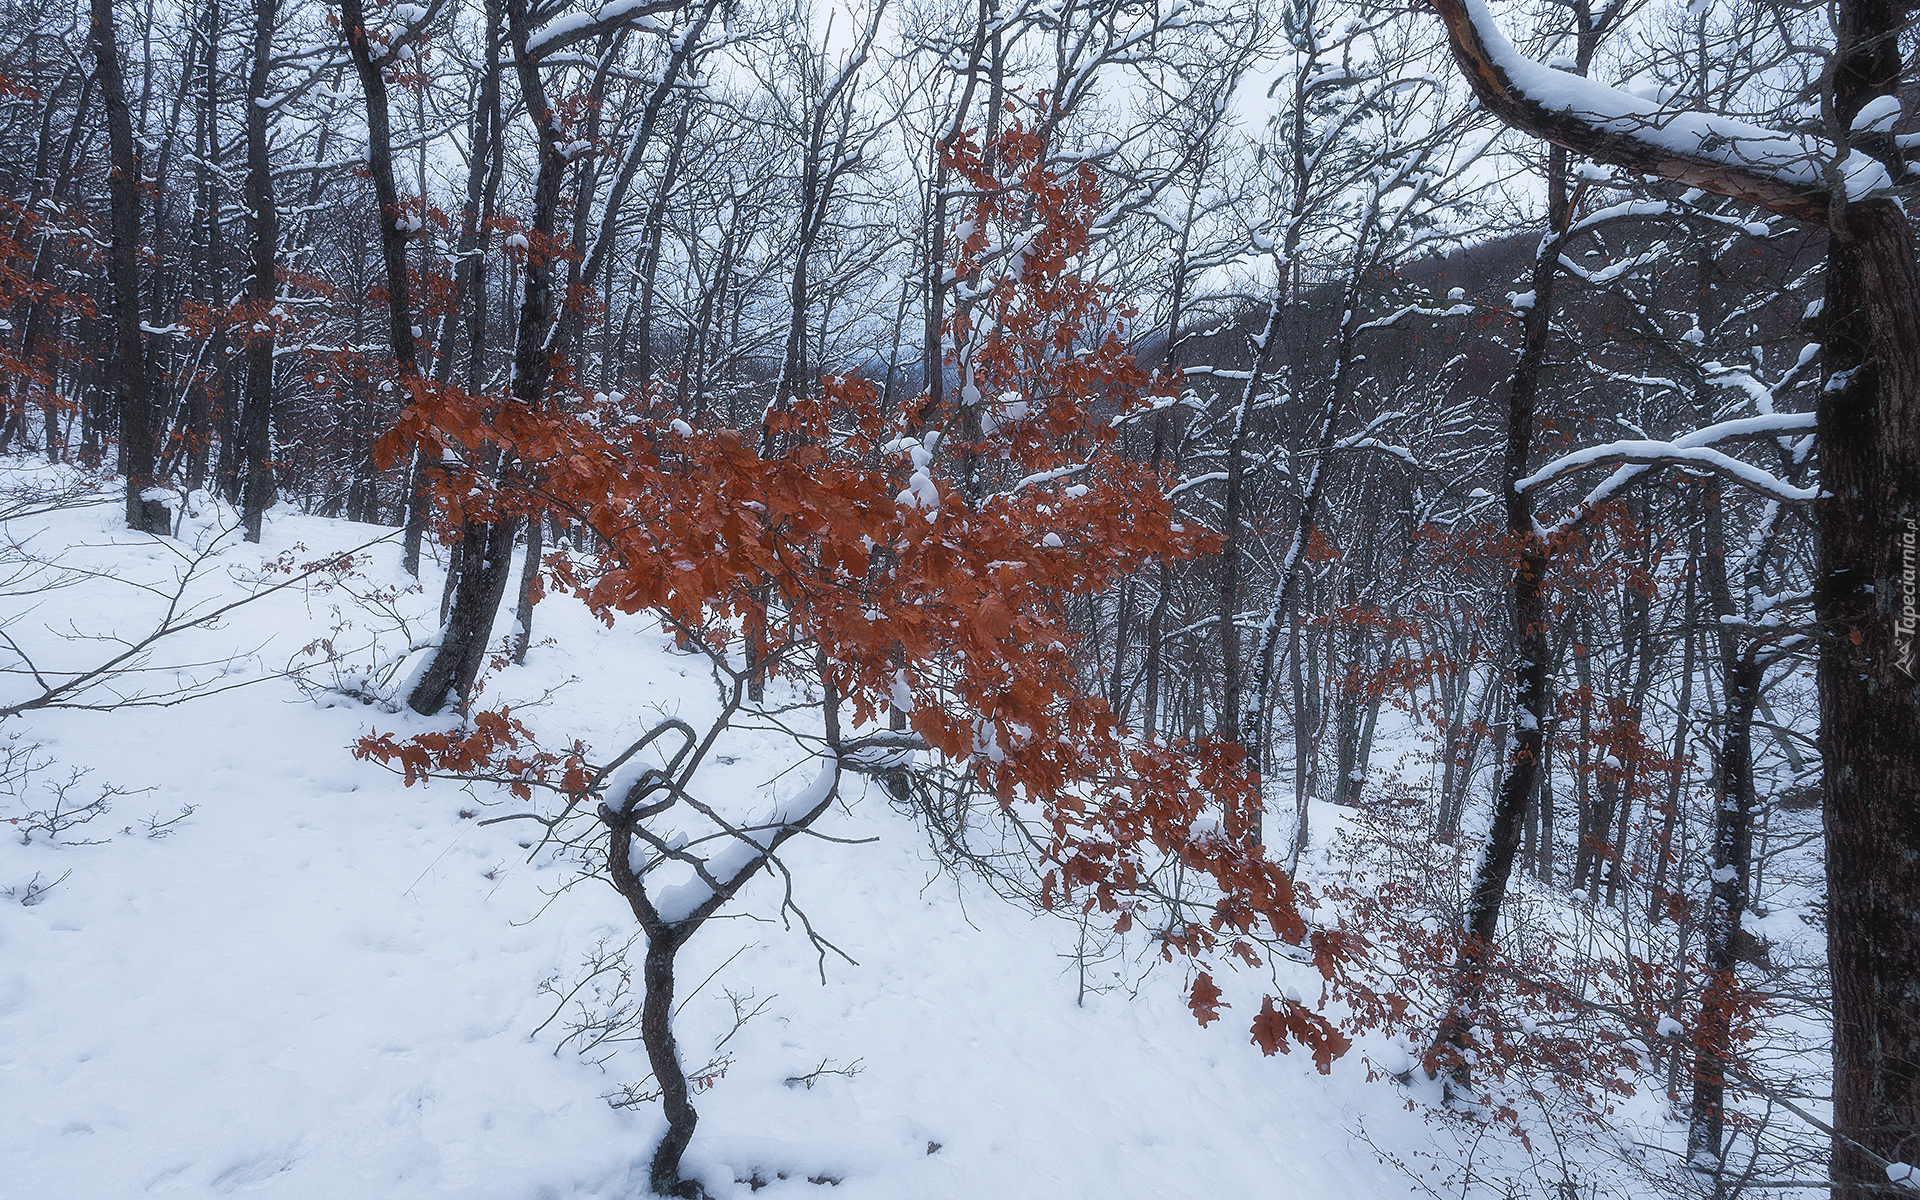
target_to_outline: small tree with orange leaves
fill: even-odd
[[[698,1195],[678,1169],[697,1119],[670,1027],[676,952],[760,870],[785,871],[778,850],[825,815],[846,773],[941,772],[1015,816],[1037,860],[1038,901],[1098,915],[1123,931],[1152,911],[1164,956],[1194,961],[1191,1008],[1206,1023],[1225,1005],[1204,965],[1216,953],[1258,966],[1273,941],[1309,948],[1332,980],[1345,942],[1307,931],[1290,880],[1250,837],[1259,801],[1236,745],[1159,745],[1129,736],[1102,698],[1079,687],[1067,601],[1162,560],[1206,554],[1214,536],[1175,518],[1159,473],[1114,452],[1113,418],[1154,402],[1157,381],[1133,362],[1106,292],[1076,269],[1101,202],[1091,169],[1048,167],[1038,135],[1013,122],[987,146],[961,138],[949,165],[981,193],[959,233],[955,277],[967,279],[972,303],[948,324],[963,385],[953,410],[886,413],[869,383],[841,377],[769,414],[763,431],[693,426],[655,401],[483,406],[464,393],[421,381],[385,452],[478,464],[493,450],[524,469],[500,485],[476,470],[444,471],[440,502],[453,519],[552,508],[584,521],[600,539],[596,556],[558,558],[553,577],[602,617],[647,612],[711,662],[722,691],[721,715],[706,729],[666,720],[606,765],[591,765],[586,747],[544,752],[507,711],[481,712],[463,732],[363,739],[357,750],[418,778],[451,777],[558,795],[559,810],[529,815],[561,838],[603,838],[606,873],[647,936],[641,1032],[669,1125],[649,1172],[659,1194]],[[696,773],[758,678],[804,679],[821,699],[814,782],[759,819],[739,820],[700,787]],[[1348,1044],[1332,1023],[1294,1000],[1268,996],[1251,1034],[1269,1054],[1302,1040],[1324,1066]],[[1183,901],[1159,896],[1154,874],[1169,862],[1210,884]],[[589,833],[562,831],[575,814],[594,818]],[[888,712],[905,714],[904,729],[882,726]]]

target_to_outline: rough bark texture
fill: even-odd
[[[1717,626],[1725,708],[1718,763],[1710,891],[1703,930],[1707,975],[1702,991],[1700,1016],[1694,1035],[1693,1091],[1688,1140],[1688,1159],[1705,1170],[1720,1171],[1725,1122],[1726,1066],[1733,1057],[1732,1024],[1737,998],[1736,953],[1749,892],[1754,796],[1751,727],[1763,671],[1751,646],[1741,647],[1741,635],[1729,623],[1738,616],[1726,570],[1727,540],[1720,487],[1710,483],[1705,499],[1706,540],[1701,575]]]
[[[527,651],[531,643],[533,611],[538,598],[544,545],[545,515],[537,515],[529,523],[527,543],[518,591],[516,609],[516,636],[513,653],[513,663],[523,665]]]
[[[643,969],[642,1037],[661,1097],[668,1127],[649,1164],[649,1183],[655,1193],[663,1196],[692,1197],[701,1194],[696,1182],[681,1179],[678,1168],[697,1126],[698,1114],[691,1102],[689,1084],[681,1065],[671,1023],[675,984],[674,962],[680,943],[671,933],[657,938],[650,934]]]
[[[450,703],[461,704],[470,695],[484,663],[493,622],[511,574],[512,553],[518,529],[517,521],[466,521],[461,529],[462,553],[456,568],[440,644],[406,703],[421,714],[438,713]]]
[[[1909,222],[1891,203],[1850,208],[1846,235],[1832,238],[1828,271],[1826,349],[1829,383],[1820,403],[1819,436],[1823,498],[1817,505],[1822,560],[1815,605],[1825,636],[1818,674],[1826,789],[1829,957],[1834,989],[1834,1122],[1839,1131],[1831,1163],[1837,1198],[1861,1200],[1876,1194],[1862,1185],[1886,1183],[1884,1168],[1856,1144],[1883,1159],[1920,1163],[1920,863],[1920,666],[1915,666],[1912,616],[1916,539],[1920,539],[1920,288]]]
[[[378,207],[382,255],[388,292],[389,336],[397,371],[404,379],[417,375],[410,286],[406,263],[407,234],[403,228],[392,158],[389,108],[382,63],[375,60],[365,24],[362,0],[340,0],[344,29],[349,52],[366,99],[368,127],[368,159]]]
[[[531,117],[538,131],[539,169],[535,179],[533,213],[516,334],[510,402],[538,406],[552,375],[553,347],[549,338],[559,307],[555,287],[556,263],[554,240],[562,181],[568,164],[537,60],[527,47],[533,31],[525,2],[507,4],[507,14],[517,76]],[[464,522],[461,536],[464,545],[441,642],[407,704],[416,711],[431,715],[450,703],[463,704],[471,693],[511,571],[511,552],[520,524],[517,519]],[[512,463],[501,463],[502,472],[513,470]]]

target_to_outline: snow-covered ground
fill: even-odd
[[[664,1124],[656,1103],[617,1111],[602,1096],[646,1075],[637,1043],[597,1066],[560,1043],[568,1016],[543,1025],[589,951],[638,932],[613,891],[593,880],[568,890],[565,864],[526,860],[524,823],[478,824],[513,802],[444,785],[413,788],[348,751],[365,731],[432,728],[361,704],[327,702],[275,672],[319,636],[347,648],[379,625],[344,594],[294,587],[154,650],[153,665],[220,664],[138,681],[154,693],[179,682],[261,682],[172,707],[29,713],[0,727],[50,763],[0,800],[14,836],[1,839],[0,1028],[0,1196],[41,1199],[254,1193],[290,1197],[616,1197],[642,1194],[645,1163]],[[778,922],[779,886],[762,879],[682,954],[681,1056],[697,1068],[734,1025],[734,997],[759,1012],[726,1043],[726,1074],[696,1099],[702,1118],[685,1166],[718,1197],[753,1193],[896,1198],[1370,1197],[1406,1195],[1410,1181],[1353,1136],[1362,1119],[1372,1140],[1410,1155],[1428,1139],[1427,1124],[1355,1054],[1321,1077],[1306,1054],[1266,1058],[1246,1040],[1244,1003],[1206,1030],[1186,1011],[1178,967],[1080,999],[1072,924],[1025,911],[938,870],[913,822],[850,780],[825,832],[866,843],[795,842],[785,853],[812,924],[858,964],[819,959],[805,937]],[[711,678],[638,620],[606,630],[568,598],[542,603],[528,665],[492,677],[490,700],[549,698],[521,714],[555,742],[581,736],[607,756],[661,715],[713,706]],[[161,597],[132,585],[173,580],[185,549],[219,531],[209,511],[168,544],[124,533],[111,503],[12,522],[7,538],[99,573],[58,591],[0,594],[7,629],[44,669],[107,657],[105,645],[59,635],[144,629]],[[261,548],[227,537],[208,566],[206,594],[238,595],[265,559],[306,560],[383,532],[279,510]],[[754,797],[805,785],[788,738],[742,733],[708,785]],[[80,802],[112,785],[111,811],[64,834],[18,836],[76,766],[91,770],[67,795]],[[398,582],[396,545],[372,550],[367,575]],[[438,597],[432,583],[399,606],[419,621]],[[31,680],[11,675],[6,696],[27,694]],[[786,1082],[826,1066],[811,1087]]]

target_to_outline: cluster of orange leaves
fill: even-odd
[[[96,312],[92,300],[84,294],[65,291],[51,282],[35,276],[36,246],[44,238],[58,239],[85,253],[92,247],[84,230],[60,229],[34,209],[10,198],[0,198],[0,312],[14,312],[36,303],[53,310],[90,318]],[[0,338],[0,371],[13,381],[21,394],[31,396],[33,403],[65,405],[54,394],[49,366],[74,348],[64,344],[63,321],[46,321],[39,345],[28,350],[16,337]],[[32,90],[0,72],[0,95],[30,95]]]
[[[1259,788],[1235,744],[1156,744],[1129,735],[1102,697],[1081,687],[1067,602],[1161,561],[1210,553],[1218,539],[1174,514],[1162,474],[1117,452],[1116,418],[1152,407],[1164,384],[1134,362],[1106,292],[1077,268],[1102,199],[1091,170],[1048,168],[1041,137],[1016,121],[985,145],[961,138],[949,162],[980,193],[952,267],[987,297],[947,327],[976,396],[1022,398],[1026,412],[969,434],[964,410],[887,412],[870,382],[826,377],[817,394],[768,412],[766,433],[691,423],[659,397],[551,396],[538,408],[422,380],[411,382],[412,402],[377,451],[389,465],[414,448],[447,468],[434,474],[446,522],[558,513],[592,528],[596,554],[554,556],[553,579],[604,619],[643,612],[736,663],[753,638],[777,667],[782,649],[815,651],[857,725],[877,721],[904,685],[911,694],[910,727],[1005,806],[1035,815],[1046,836],[1043,903],[1103,914],[1123,933],[1154,906],[1152,873],[1172,859],[1213,884],[1211,909],[1157,930],[1166,957],[1225,954],[1257,968],[1263,944],[1290,943],[1335,980],[1352,940],[1308,933],[1292,880],[1253,839]],[[460,774],[575,790],[585,785],[581,752],[539,757],[519,724],[503,712],[475,716],[473,731],[363,740],[359,751],[418,776]],[[1252,1037],[1268,1054],[1304,1042],[1324,1070],[1350,1043],[1329,1020],[1298,1002],[1267,996]],[[1199,969],[1193,1010],[1206,1022],[1218,1006],[1198,1003],[1213,981]],[[920,470],[940,499],[929,505],[907,480]],[[968,456],[992,477],[960,478]],[[496,474],[478,467],[494,455],[511,466]]]

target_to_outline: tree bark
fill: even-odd
[[[128,528],[161,536],[171,531],[166,505],[145,500],[142,493],[155,484],[157,454],[152,423],[152,386],[140,322],[139,165],[118,51],[112,0],[91,0],[92,38],[108,131],[110,232],[108,257],[113,345],[106,361],[107,386],[117,402],[120,423],[121,467],[125,477],[125,506]]]
[[[275,502],[271,445],[274,345],[270,312],[275,303],[278,225],[269,159],[266,100],[271,69],[272,40],[279,0],[255,0],[254,51],[249,79],[246,124],[247,152],[246,199],[251,212],[252,270],[247,291],[258,321],[267,331],[254,333],[247,345],[247,393],[241,432],[247,465],[244,487],[243,517],[246,541],[261,541],[264,511]]]
[[[368,160],[378,206],[382,256],[388,292],[389,341],[402,384],[418,375],[409,280],[406,261],[407,231],[403,228],[393,164],[389,105],[382,63],[374,58],[365,23],[363,0],[340,0],[345,39],[366,100],[368,128]]]
[[[1714,1172],[1718,1196],[1724,1135],[1726,1069],[1733,1056],[1732,1022],[1739,993],[1734,958],[1748,896],[1754,799],[1751,727],[1762,674],[1753,645],[1741,647],[1739,634],[1728,623],[1737,615],[1726,571],[1727,546],[1721,489],[1716,480],[1707,485],[1705,501],[1706,542],[1701,575],[1717,626],[1724,691],[1725,719],[1718,762],[1712,864],[1704,932],[1707,976],[1702,990],[1700,1015],[1694,1036],[1693,1088],[1687,1156],[1695,1168]]]
[[[512,661],[517,665],[523,665],[531,640],[531,625],[535,604],[538,597],[546,520],[543,514],[536,514],[529,523],[527,543],[517,597],[516,614],[516,636]]]
[[[1822,498],[1816,504],[1821,556],[1814,606],[1825,636],[1818,670],[1827,844],[1829,958],[1834,990],[1834,1123],[1838,1130],[1831,1167],[1837,1200],[1868,1200],[1887,1179],[1877,1158],[1920,1164],[1920,950],[1920,673],[1915,644],[1916,542],[1920,540],[1920,287],[1909,221],[1893,204],[1854,205],[1831,243],[1827,280],[1825,352],[1828,381],[1819,412]]]
[[[649,1164],[649,1183],[656,1195],[690,1197],[701,1194],[697,1184],[680,1178],[679,1165],[695,1131],[699,1115],[690,1100],[689,1084],[681,1065],[670,1022],[675,989],[674,962],[679,942],[670,934],[658,937],[650,935],[643,970],[642,1037],[661,1097],[668,1127]]]

